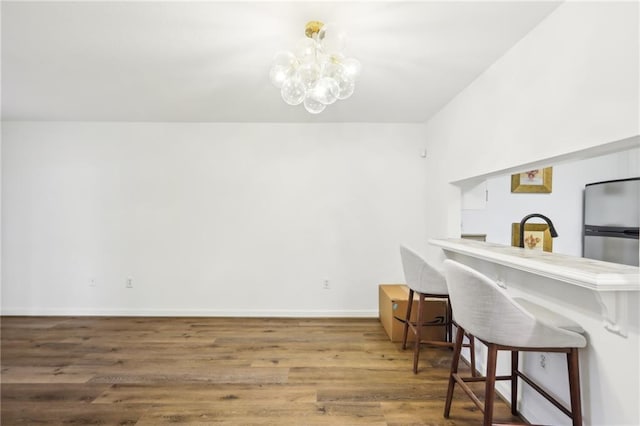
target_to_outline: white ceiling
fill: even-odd
[[[332,2],[322,1],[300,1],[216,2],[196,1],[62,2],[2,1],[2,118],[6,120],[245,122],[425,122],[558,6],[559,2],[539,1],[466,1],[385,1]],[[348,35],[348,52],[362,62],[364,68],[352,98],[330,105],[321,115],[310,115],[302,106],[290,107],[283,102],[277,89],[269,84],[268,73],[274,52],[293,48],[297,40],[303,37],[305,23],[311,19],[338,24]]]

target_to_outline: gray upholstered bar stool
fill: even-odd
[[[492,280],[467,266],[451,260],[446,260],[444,266],[451,301],[458,325],[471,333],[488,347],[486,377],[461,377],[457,372],[462,340],[456,338],[444,413],[444,417],[449,417],[454,389],[456,382],[484,413],[484,426],[492,425],[495,380],[511,380],[511,410],[513,415],[518,415],[517,406],[517,378],[521,379],[571,418],[574,426],[582,425],[578,349],[586,346],[586,340],[582,334],[582,328],[573,321],[534,303],[520,299],[520,303],[511,297]],[[518,354],[522,351],[547,352],[566,352],[567,359],[571,410],[568,409],[532,380],[518,369]],[[511,352],[511,375],[496,377],[497,350],[506,350]],[[485,396],[484,407],[465,382],[485,381]]]
[[[420,255],[401,245],[400,249],[402,264],[406,283],[409,288],[408,304],[404,322],[402,348],[406,350],[407,339],[409,329],[415,335],[414,348],[413,372],[417,375],[420,348],[421,344],[428,344],[434,346],[440,346],[453,347],[452,338],[452,314],[447,285],[443,274],[424,260]],[[446,316],[443,323],[434,325],[446,327],[446,342],[422,340],[422,331],[424,324],[426,297],[446,299],[447,303]],[[472,374],[475,375],[475,353],[472,336],[468,336],[470,349]],[[418,310],[416,322],[411,322],[412,304],[415,292],[418,296]],[[428,324],[429,327],[435,324]]]

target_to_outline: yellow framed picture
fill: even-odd
[[[511,175],[511,193],[552,193],[552,167],[531,170]]]
[[[525,224],[524,239],[524,249],[539,250],[548,252],[552,252],[552,238],[547,224],[539,224],[534,223],[530,224]],[[520,231],[520,223],[512,223],[512,232],[511,239],[512,246],[519,247],[520,243],[519,233]]]

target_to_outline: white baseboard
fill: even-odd
[[[0,312],[1,316],[126,316],[173,317],[276,317],[303,318],[378,318],[378,310],[248,310],[198,309],[111,309],[69,308],[2,308]]]

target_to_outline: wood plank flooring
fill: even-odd
[[[112,425],[212,424],[221,425],[475,425],[481,423],[481,414],[458,388],[450,420],[442,417],[451,352],[447,349],[423,348],[419,375],[412,374],[412,351],[402,351],[399,344],[390,342],[377,319],[315,319],[88,317],[1,317],[1,424],[6,426],[47,424]],[[506,405],[498,400],[495,421],[522,423],[519,419],[512,418]]]

